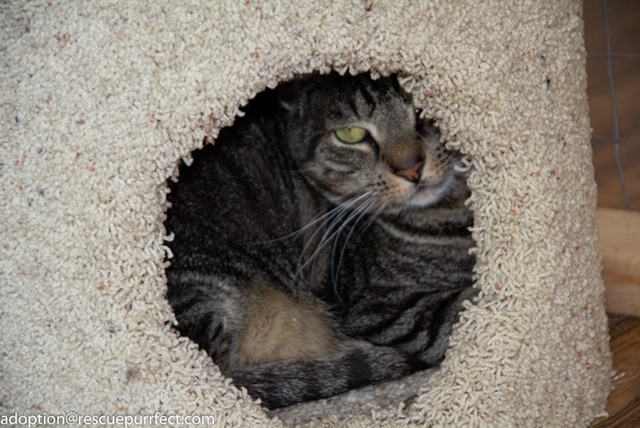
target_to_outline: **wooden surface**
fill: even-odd
[[[606,286],[606,302],[608,312],[635,316],[640,318],[640,212],[602,208],[598,208],[598,225],[600,244],[604,267],[603,274]]]
[[[640,101],[640,39],[639,35],[640,1],[616,0],[584,0],[585,40],[587,52],[588,95],[591,124],[593,128],[592,144],[594,155],[595,177],[598,187],[598,207],[626,208],[640,212]],[[609,397],[607,410],[610,416],[596,421],[594,426],[599,428],[616,427],[640,428],[640,319],[625,315],[608,314],[615,373],[614,382],[616,388]],[[626,256],[620,257],[620,264],[611,258],[617,243],[601,237],[607,270],[604,274],[607,291],[608,304],[612,310],[623,312],[637,311],[638,307],[627,302],[629,293],[637,292],[640,283],[634,278],[617,273],[618,268],[624,270],[625,262],[631,260]],[[615,218],[600,216],[600,229],[606,233],[608,228],[619,229]],[[621,240],[621,244],[628,243],[628,237],[622,233],[617,235]],[[624,187],[621,176],[625,178]]]
[[[609,418],[601,418],[595,421],[592,428],[626,427],[631,428],[640,427],[640,318],[622,315],[615,315],[609,314],[609,325],[611,337],[611,347],[614,359],[613,366],[615,371],[614,380],[615,389],[609,397],[607,408]]]
[[[594,422],[593,428],[625,427],[634,428],[640,426],[640,212],[602,208],[598,208],[598,232],[603,260],[606,302],[609,315],[610,346],[613,354],[614,381],[615,389],[609,397],[607,408],[608,417],[599,419]]]

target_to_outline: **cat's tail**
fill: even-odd
[[[326,358],[303,361],[289,361],[275,362],[262,365],[230,370],[225,375],[231,378],[237,387],[245,387],[250,395],[255,399],[260,399],[263,406],[269,409],[287,406],[300,402],[325,398],[372,383],[397,379],[418,370],[427,368],[424,364],[389,347],[361,345]]]

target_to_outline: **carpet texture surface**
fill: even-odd
[[[308,424],[338,422],[355,426],[585,426],[603,412],[609,391],[611,366],[595,222],[595,187],[591,160],[581,2],[459,1],[412,2],[371,0],[294,2],[280,1],[93,1],[56,0],[0,3],[0,180],[0,414],[87,415],[214,415],[217,426],[279,426],[285,422],[267,415],[245,393],[234,388],[203,352],[172,329],[174,318],[164,296],[166,180],[176,174],[178,162],[234,121],[239,107],[264,88],[313,70],[349,72],[400,73],[403,86],[439,125],[448,144],[467,153],[477,255],[478,302],[463,312],[442,367],[424,379],[420,393],[406,402],[368,409],[364,406],[318,416]]]

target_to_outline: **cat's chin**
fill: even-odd
[[[442,185],[437,187],[423,187],[418,189],[404,205],[407,206],[417,208],[426,208],[432,206],[436,204],[441,200],[444,193],[445,193]]]
[[[449,191],[455,182],[455,178],[454,174],[450,174],[441,180],[436,182],[423,182],[418,185],[415,191],[405,203],[405,206],[417,208],[426,208],[435,205],[443,199]]]

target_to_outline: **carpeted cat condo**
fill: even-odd
[[[178,162],[233,121],[241,106],[266,87],[311,71],[399,73],[403,85],[439,125],[448,144],[468,155],[469,181],[473,194],[469,202],[474,211],[479,299],[461,315],[442,366],[424,381],[418,395],[399,402],[392,399],[346,404],[341,412],[328,409],[311,424],[341,423],[368,426],[585,426],[603,411],[610,388],[610,357],[595,227],[595,197],[586,96],[585,54],[580,1],[537,2],[415,1],[197,1],[79,2],[71,0],[39,1],[0,4],[0,53],[2,64],[0,111],[0,357],[0,415],[154,416],[211,416],[219,426],[281,425],[225,379],[205,353],[173,330],[174,317],[164,295],[166,180],[176,174]],[[145,422],[162,424],[158,417]]]

